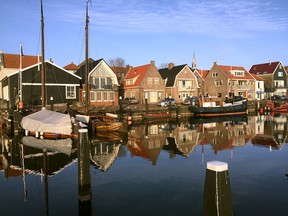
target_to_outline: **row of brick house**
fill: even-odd
[[[149,103],[156,103],[161,99],[167,97],[172,97],[176,99],[177,103],[181,103],[187,96],[198,96],[202,95],[208,97],[222,99],[233,96],[241,95],[251,100],[257,100],[268,98],[273,95],[278,95],[285,96],[287,93],[287,69],[279,61],[253,65],[249,71],[240,66],[219,65],[215,61],[210,70],[197,70],[195,57],[193,56],[191,67],[187,64],[179,65],[169,64],[167,68],[158,69],[153,60],[148,64],[132,67],[128,66],[123,68],[109,66],[104,59],[95,60],[89,59],[89,65],[88,69],[89,73],[90,104],[93,106],[117,105],[120,98],[130,97],[138,99],[141,105],[147,99]],[[37,105],[41,104],[41,77],[40,70],[42,66],[41,57],[33,56],[22,56],[15,54],[8,54],[0,52],[0,97],[5,100],[9,101],[11,107],[16,104],[22,94],[22,101],[27,105]],[[64,67],[60,67],[51,61],[45,61],[46,75],[46,104],[83,102],[85,95],[84,80],[85,82],[85,61],[78,65],[72,63]],[[20,73],[22,78],[22,91],[19,95],[20,88]]]

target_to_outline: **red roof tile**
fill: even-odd
[[[251,79],[255,80],[254,79],[250,73],[243,67],[239,66],[230,66],[218,65],[219,68],[228,78],[233,79],[247,79],[247,80]],[[239,71],[237,70],[242,71],[244,71],[244,76],[236,76],[232,73],[230,72],[233,71]]]
[[[20,55],[14,54],[9,54],[3,53],[4,67],[5,68],[13,68],[17,69],[20,68]],[[26,55],[22,56],[22,68],[25,68],[38,63],[42,59],[40,55],[39,60],[38,60],[38,56],[33,56]]]
[[[146,64],[148,65],[137,66],[139,67],[133,67],[130,69],[126,75],[125,80],[130,79],[136,79],[134,83],[130,85],[127,85],[125,81],[124,83],[124,87],[133,87],[140,86],[141,82],[143,79],[146,73],[150,66],[150,64]]]
[[[67,64],[69,65],[64,66],[64,69],[69,70],[78,70],[80,67],[72,62],[73,63]]]
[[[267,74],[273,74],[278,66],[280,62],[279,61],[277,62],[272,62],[260,64],[253,65],[249,71],[252,74],[260,75]]]

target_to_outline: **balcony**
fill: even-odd
[[[113,90],[113,88],[114,90],[113,85],[103,85],[99,86],[99,85],[90,84],[91,88],[91,90]]]

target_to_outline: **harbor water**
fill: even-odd
[[[148,122],[141,124],[132,124],[127,132],[96,133],[91,137],[80,136],[84,143],[88,140],[88,145],[83,146],[78,140],[62,140],[63,148],[60,148],[60,143],[47,142],[18,136],[8,137],[2,129],[0,156],[0,209],[1,215],[99,215],[104,216],[117,215],[136,216],[145,215],[153,216],[163,215],[167,216],[208,215],[287,215],[288,209],[287,203],[288,197],[288,173],[287,116],[282,114],[274,115],[266,115],[229,117],[202,119],[191,118],[179,121],[172,121]],[[212,161],[217,161],[225,164],[226,170],[222,174],[208,170],[207,165]]]

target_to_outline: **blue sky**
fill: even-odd
[[[248,71],[252,65],[272,61],[281,61],[284,65],[288,65],[288,0],[163,0],[92,0],[92,4],[89,4],[89,56],[95,60],[103,58],[107,61],[119,57],[125,59],[126,63],[135,66],[147,64],[153,59],[158,67],[163,63],[186,64],[191,65],[193,53],[195,53],[198,69],[210,69],[215,61],[223,65],[244,66]],[[85,10],[86,0],[43,0],[45,28],[45,58],[54,60],[57,65],[64,66],[72,62],[78,64],[85,59]],[[31,55],[37,55],[41,53],[40,26],[40,0],[1,0],[0,12],[1,16],[0,50],[6,53],[19,53],[19,45],[22,41],[24,54]]]

